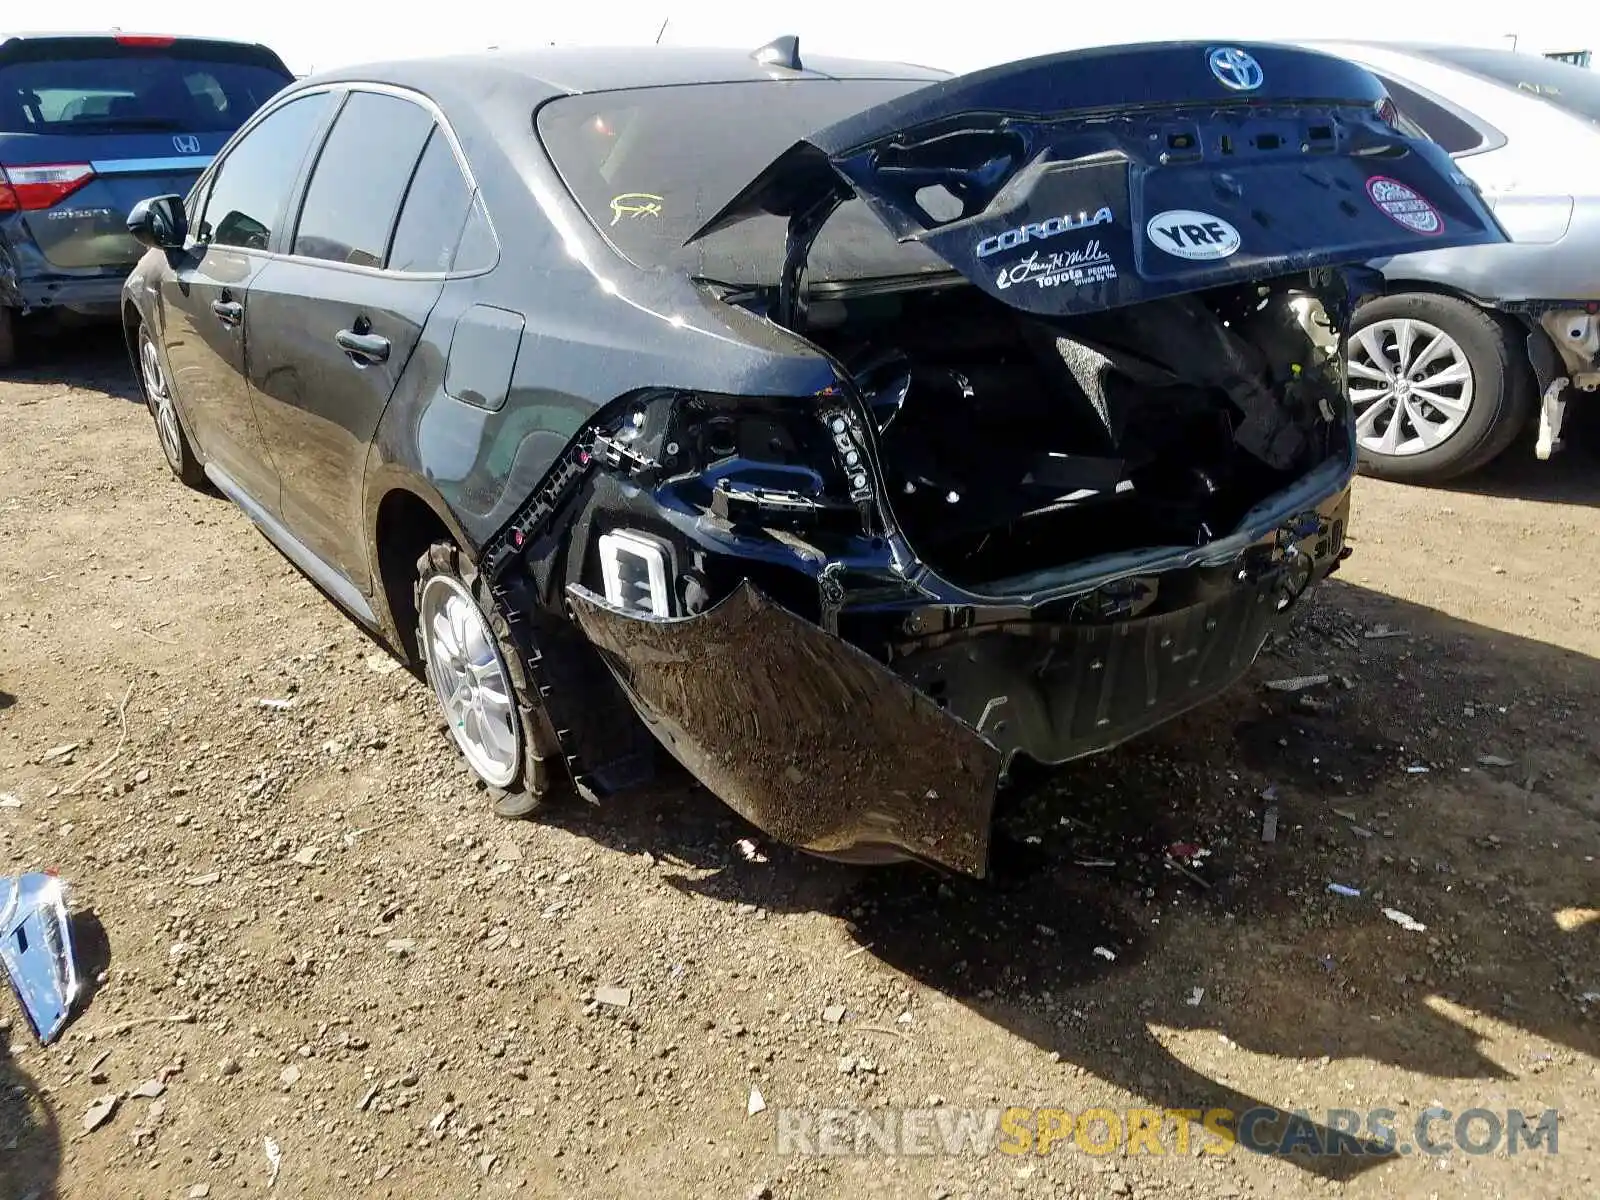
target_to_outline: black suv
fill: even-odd
[[[114,33],[0,36],[0,368],[11,364],[24,314],[63,312],[92,317],[116,315],[122,281],[143,252],[124,225],[136,201],[151,195],[187,191],[226,139],[293,76],[276,54],[262,46],[193,38]]]

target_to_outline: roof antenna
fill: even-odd
[[[670,21],[670,15],[662,23],[655,40],[655,44],[659,45],[666,29]]]
[[[759,48],[752,54],[752,58],[765,65],[782,67],[792,70],[803,70],[798,51],[798,37],[786,34]]]

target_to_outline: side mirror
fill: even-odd
[[[126,226],[130,234],[139,242],[148,247],[169,250],[182,248],[187,238],[188,226],[182,196],[171,194],[145,199],[136,204],[127,218]]]

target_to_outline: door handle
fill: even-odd
[[[358,367],[386,361],[390,352],[391,344],[388,338],[369,333],[359,333],[349,329],[341,329],[336,333],[335,340],[340,347]]]
[[[211,307],[214,314],[226,325],[235,326],[241,323],[243,315],[243,307],[240,302],[229,300],[217,300],[212,303]]]

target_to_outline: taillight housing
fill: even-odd
[[[0,212],[47,210],[89,183],[96,174],[89,163],[68,163],[0,166]]]

